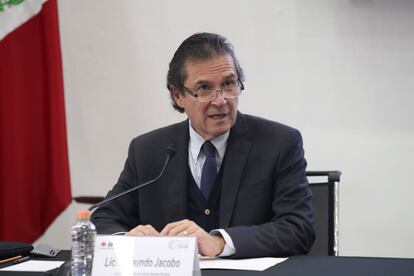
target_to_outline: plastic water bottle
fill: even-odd
[[[76,215],[77,219],[76,223],[71,227],[72,245],[71,274],[73,276],[90,276],[92,271],[94,245],[96,233],[96,229],[94,225],[90,220],[90,211],[82,210],[83,211],[78,211]]]

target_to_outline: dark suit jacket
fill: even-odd
[[[256,117],[238,113],[237,120],[230,133],[223,163],[224,167],[220,203],[220,227],[225,229],[231,237],[236,248],[235,258],[270,256],[287,256],[308,253],[314,240],[311,194],[305,174],[306,165],[301,136],[297,130],[281,124]],[[106,234],[129,230],[140,224],[149,224],[160,230],[168,223],[186,218],[189,125],[186,121],[149,132],[134,139],[131,143],[126,163],[117,183],[107,196],[114,195],[156,177],[159,173],[165,159],[167,146],[173,141],[177,151],[161,178],[156,182],[136,192],[131,193],[104,206],[95,211],[92,216],[99,233]]]

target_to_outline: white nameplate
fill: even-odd
[[[151,275],[164,276],[184,276],[201,275],[199,265],[197,245],[195,237],[146,237],[116,236],[98,235],[95,241],[95,245],[92,276],[147,276]]]

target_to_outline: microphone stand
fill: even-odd
[[[142,184],[136,186],[119,194],[110,197],[105,199],[100,202],[89,207],[88,210],[92,212],[103,205],[104,205],[127,194],[142,188],[148,185],[157,181],[163,174],[169,162],[174,156],[176,152],[174,144],[171,143],[169,147],[168,145],[166,157],[162,169],[157,177]]]

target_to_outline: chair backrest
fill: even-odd
[[[78,203],[87,204],[95,204],[100,202],[105,198],[101,196],[79,196],[77,197],[73,197],[73,200]]]
[[[313,195],[314,221],[314,226],[316,234],[316,239],[309,255],[338,256],[339,252],[339,195],[338,182],[339,184],[341,172],[339,171],[307,171],[306,174],[308,178]],[[313,180],[317,178],[316,182]]]

